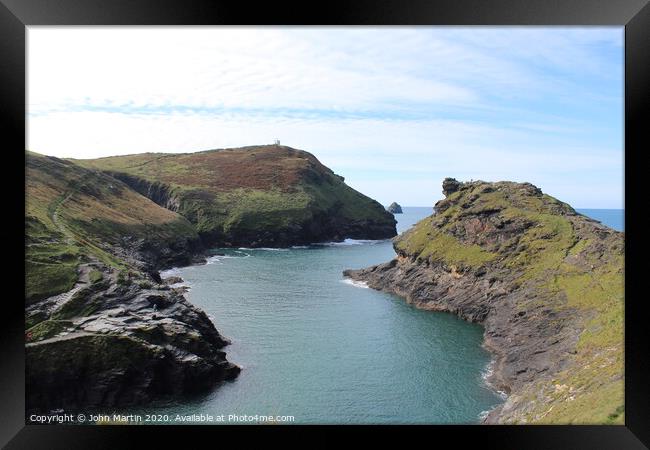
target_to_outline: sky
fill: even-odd
[[[59,157],[89,158],[146,152],[187,152],[272,143],[277,138],[285,145],[313,152],[320,161],[345,178],[347,184],[386,205],[394,201],[407,206],[429,206],[442,197],[441,182],[447,175],[460,180],[527,181],[577,208],[623,208],[623,88],[623,27],[86,27],[32,27],[27,27],[27,149]]]

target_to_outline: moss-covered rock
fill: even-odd
[[[35,342],[47,339],[59,334],[72,326],[72,322],[63,320],[44,320],[28,328],[26,332],[26,342]]]

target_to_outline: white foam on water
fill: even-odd
[[[239,250],[254,251],[287,251],[290,249],[284,248],[272,248],[266,247],[252,248],[240,247]]]
[[[158,272],[162,280],[163,279],[169,278],[173,276],[180,276],[181,272],[179,267],[174,267],[169,269]]]
[[[507,399],[508,395],[503,391],[499,390],[489,382],[489,378],[493,375],[494,371],[495,360],[492,359],[487,365],[483,371],[481,375],[483,381],[486,386],[497,393],[503,400]]]
[[[233,255],[219,254],[211,256],[206,259],[206,265],[217,264],[223,265],[225,263],[221,260],[229,259],[233,259],[246,258],[252,255],[243,251],[235,250],[234,251],[238,255]]]
[[[489,378],[493,375],[494,371],[495,360],[493,358],[486,366],[481,375],[483,382],[487,387],[493,391],[498,394],[501,399],[505,401],[508,396],[505,392],[497,389],[489,382]],[[479,413],[478,417],[481,422],[484,421],[491,411],[491,410],[484,410]],[[497,405],[494,405],[495,408]]]
[[[373,245],[389,241],[388,239],[374,240],[364,240],[350,239],[346,239],[341,242],[333,242],[317,243],[312,245],[329,246],[345,246],[366,245]]]
[[[490,361],[486,366],[482,372],[481,377],[485,383],[489,383],[488,382],[489,377],[493,374],[495,361],[494,360],[490,360]]]
[[[341,282],[355,287],[364,288],[369,288],[369,287],[366,282],[354,280],[347,278],[344,279],[340,280]]]

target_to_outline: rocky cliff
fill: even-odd
[[[504,403],[489,413],[486,423],[623,423],[624,399],[623,378],[623,287],[624,235],[576,212],[568,205],[543,193],[532,184],[507,182],[488,183],[480,181],[463,183],[447,178],[443,184],[444,199],[436,203],[433,214],[393,240],[397,257],[389,262],[365,269],[345,271],[346,276],[367,282],[370,287],[397,294],[419,308],[454,313],[466,320],[483,324],[485,328],[485,346],[494,354],[494,367],[488,382],[508,395]]]
[[[381,239],[396,236],[395,220],[379,203],[347,186],[342,178],[323,165],[311,153],[279,145],[270,145],[208,151],[186,154],[143,154],[73,161],[79,165],[104,171],[160,205],[177,212],[192,223],[206,246],[282,247],[327,241],[339,241],[346,238],[365,239]]]
[[[26,230],[25,253],[26,275],[26,384],[28,413],[63,408],[67,409],[116,406],[141,403],[162,395],[175,395],[210,386],[221,380],[233,378],[240,369],[228,362],[222,349],[227,344],[204,312],[188,303],[180,292],[160,283],[158,269],[173,264],[188,264],[200,247],[200,240],[193,226],[181,216],[152,202],[116,179],[99,172],[82,168],[68,161],[28,153],[26,160]]]

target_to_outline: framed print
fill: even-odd
[[[646,448],[650,441],[647,338],[641,290],[646,236],[640,225],[645,194],[642,158],[647,138],[641,118],[648,109],[648,1],[491,2],[336,2],[305,11],[269,4],[256,10],[223,2],[1,1],[3,120],[14,145],[7,148],[7,236],[25,265],[8,261],[7,285],[24,293],[5,296],[7,326],[3,328],[3,444],[8,448],[116,448],[146,445],[152,437],[184,443],[201,433],[203,438],[287,434],[357,430],[439,433],[460,442],[511,448]],[[23,243],[11,236],[24,230]]]

